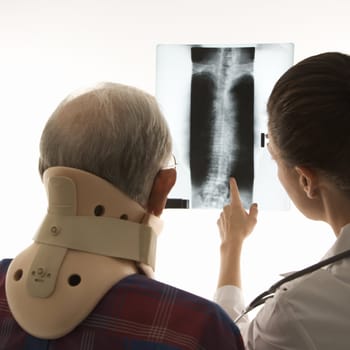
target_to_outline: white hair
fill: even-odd
[[[77,168],[94,174],[108,181],[118,188],[131,198],[145,207],[156,175],[171,156],[172,142],[167,124],[154,97],[136,88],[124,85],[112,83],[104,83],[77,95],[71,95],[61,102],[48,121],[41,135],[39,169],[41,176],[46,169],[53,166],[63,166]]]

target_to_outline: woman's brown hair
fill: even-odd
[[[289,69],[278,81],[274,87],[269,99],[267,108],[269,117],[268,125],[269,135],[283,160],[291,165],[302,165],[317,169],[333,179],[340,188],[350,192],[350,56],[335,52],[329,52],[307,58]]]

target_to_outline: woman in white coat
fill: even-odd
[[[326,254],[325,259],[350,249],[350,56],[335,52],[331,52],[310,57],[300,62],[288,70],[277,82],[268,101],[268,148],[277,165],[279,179],[295,206],[307,217],[313,220],[322,220],[328,223],[336,236],[336,241]],[[269,350],[286,349],[348,350],[350,346],[350,258],[343,258],[327,266],[283,284],[279,287],[273,297],[269,299],[251,322],[246,315],[237,322],[243,335],[247,349]],[[254,203],[247,213],[242,206],[235,180],[231,178],[231,204],[224,208],[218,221],[221,239],[221,263],[216,300],[235,320],[244,308],[240,280],[240,258],[243,241],[253,230],[257,221],[258,206]]]

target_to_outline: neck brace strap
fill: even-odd
[[[149,265],[154,271],[156,246],[156,234],[150,227],[145,225],[109,218],[80,217],[68,216],[59,217],[56,215],[48,214],[33,240],[41,245],[31,266],[30,271],[37,272],[30,275],[27,286],[30,294],[35,297],[49,297],[54,290],[58,273],[63,260],[68,249],[111,257],[131,260]],[[50,278],[42,278],[38,280],[38,275],[44,270],[50,271]]]
[[[44,174],[44,182],[47,192],[49,205],[47,214],[34,239],[35,243],[14,259],[9,268],[6,280],[6,294],[10,308],[17,321],[26,331],[35,336],[45,338],[56,338],[68,333],[88,315],[107,291],[121,278],[136,271],[135,261],[150,277],[154,271],[157,235],[162,227],[161,221],[154,216],[147,214],[143,208],[109,183],[91,174],[72,168],[55,167],[47,170]],[[79,285],[73,288],[67,281],[71,276],[81,277]]]

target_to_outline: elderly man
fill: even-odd
[[[39,168],[48,196],[48,211],[34,238],[34,243],[12,260],[0,261],[0,349],[89,349],[242,349],[242,341],[238,330],[221,308],[206,300],[152,279],[155,262],[156,238],[161,229],[160,216],[165,205],[167,196],[176,179],[176,172],[171,151],[171,139],[167,125],[153,97],[135,88],[117,84],[107,83],[67,98],[60,104],[46,124],[41,138]]]

